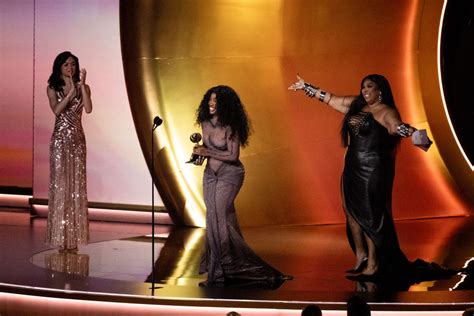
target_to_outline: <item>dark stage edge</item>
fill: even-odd
[[[246,239],[253,249],[268,262],[283,272],[294,276],[294,280],[283,283],[279,288],[272,290],[260,290],[245,288],[204,288],[197,285],[206,277],[197,273],[199,258],[202,251],[204,230],[169,226],[156,226],[156,249],[155,291],[150,290],[152,284],[144,281],[151,275],[151,238],[145,236],[151,229],[150,225],[91,222],[91,244],[80,248],[79,254],[64,258],[43,244],[46,223],[44,219],[30,219],[28,214],[8,213],[2,212],[0,218],[1,241],[0,288],[1,292],[38,296],[107,302],[192,306],[262,308],[299,310],[310,303],[318,304],[323,310],[344,310],[350,296],[359,295],[368,301],[373,311],[462,311],[474,305],[474,292],[471,288],[472,280],[469,276],[457,275],[448,280],[441,280],[413,285],[408,291],[386,292],[380,289],[370,292],[359,292],[361,285],[346,279],[344,271],[354,263],[345,238],[343,225],[244,228],[243,232]],[[402,248],[412,261],[418,257],[450,267],[461,267],[473,257],[474,233],[472,229],[474,222],[471,217],[453,217],[449,218],[402,221],[396,223]]]

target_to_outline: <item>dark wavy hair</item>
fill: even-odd
[[[197,110],[196,117],[197,115],[196,124],[201,125],[205,120],[210,120],[212,116],[209,111],[209,107],[208,103],[213,92],[216,96],[217,106],[216,114],[218,118],[218,123],[222,126],[230,126],[231,130],[231,138],[238,136],[241,145],[245,147],[248,143],[248,139],[250,134],[250,121],[247,113],[238,95],[230,86],[220,85],[209,89],[204,95]]]
[[[343,146],[347,147],[349,143],[349,118],[354,115],[358,114],[367,103],[362,94],[362,89],[364,81],[370,80],[376,84],[377,88],[381,91],[382,103],[394,109],[398,112],[393,96],[391,88],[388,80],[384,76],[377,74],[370,74],[363,78],[360,85],[360,92],[356,99],[352,102],[347,113],[345,114],[341,130],[341,138]],[[394,137],[394,145],[396,146],[400,141],[400,137]]]
[[[69,51],[66,51],[59,54],[55,59],[53,63],[52,72],[48,80],[49,87],[50,87],[56,91],[62,91],[65,84],[64,80],[61,77],[61,67],[66,61],[69,57],[73,58],[76,64],[76,71],[73,77],[73,82],[79,82],[79,59]]]

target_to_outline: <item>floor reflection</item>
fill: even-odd
[[[260,257],[286,274],[293,275],[294,280],[280,284],[264,284],[252,282],[234,282],[223,284],[226,288],[249,289],[278,289],[282,291],[354,291],[372,293],[385,296],[395,292],[473,290],[474,262],[471,249],[474,239],[473,218],[447,218],[443,219],[396,222],[401,245],[408,258],[413,259],[419,257],[450,268],[464,268],[463,273],[445,278],[406,278],[398,277],[372,280],[362,279],[347,279],[344,271],[353,264],[353,257],[345,236],[345,225],[337,225],[278,227],[248,227],[243,229],[245,240]],[[57,250],[53,249],[37,253],[30,259],[33,264],[43,268],[69,274],[114,280],[155,283],[159,286],[166,285],[198,288],[200,283],[206,279],[206,275],[199,275],[199,265],[204,246],[205,230],[201,228],[182,228],[169,226],[164,229],[159,228],[160,233],[155,235],[155,262],[152,262],[152,237],[142,236],[92,243],[79,249],[79,254],[59,254]]]
[[[399,275],[394,274],[370,276],[360,275],[347,276],[347,279],[357,282],[356,291],[363,292],[384,292],[386,293],[408,291],[413,285],[422,283],[423,282],[434,282],[440,280],[450,280],[460,272],[456,270],[444,268],[434,263],[428,263],[418,259],[413,263],[409,271]]]
[[[199,273],[199,267],[200,259],[203,253],[205,237],[205,229],[199,228],[182,228],[178,227],[171,231],[166,240],[163,240],[163,245],[154,266],[154,281],[152,278],[152,272],[146,277],[146,282],[150,282],[178,285],[187,285],[196,283],[194,279]]]
[[[279,288],[287,280],[281,279],[257,280],[232,279],[231,279],[224,282],[217,282],[209,283],[206,281],[200,282],[199,285],[200,287],[209,288],[217,288],[236,289],[259,290],[275,290]]]
[[[89,276],[89,261],[90,257],[86,254],[74,253],[49,253],[44,256],[45,262],[45,268],[51,270],[68,274],[83,276]]]

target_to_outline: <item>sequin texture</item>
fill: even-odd
[[[45,256],[45,265],[46,269],[60,272],[73,275],[85,276],[89,276],[89,255],[85,254],[67,253],[50,253]]]
[[[83,103],[80,95],[71,101],[61,113],[56,116],[54,129],[50,143],[50,172],[47,232],[45,242],[52,246],[67,249],[73,249],[80,245],[87,244],[89,239],[87,195],[86,160],[86,143],[81,121],[83,108]],[[59,102],[64,98],[63,92],[57,92],[57,98]]]

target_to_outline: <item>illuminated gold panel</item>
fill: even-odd
[[[245,184],[237,199],[238,216],[242,225],[331,223],[344,221],[339,194],[339,178],[342,170],[344,150],[340,145],[339,130],[342,116],[319,103],[286,89],[298,73],[308,80],[337,94],[357,94],[361,78],[368,73],[383,73],[391,81],[397,103],[404,118],[419,127],[428,127],[422,104],[418,82],[416,45],[422,8],[417,1],[388,1],[216,0],[203,2],[190,0],[172,1],[131,1],[121,1],[121,29],[123,58],[128,93],[137,132],[147,162],[151,168],[151,123],[155,115],[161,116],[165,123],[154,132],[156,150],[154,175],[161,197],[176,224],[205,226],[205,216],[201,185],[203,168],[185,164],[192,147],[188,136],[199,129],[194,124],[196,109],[205,91],[212,86],[220,84],[230,85],[239,93],[251,117],[254,132],[250,140],[250,146],[242,151],[241,159],[246,168]],[[428,154],[405,143],[400,150],[394,194],[395,217],[420,217],[464,214],[466,210],[440,166],[436,165],[436,144]],[[428,186],[426,174],[435,179],[436,185]]]
[[[441,29],[446,1],[429,1],[425,5],[421,19],[420,30],[419,48],[420,52],[419,63],[420,82],[423,100],[426,105],[425,109],[432,132],[436,139],[437,143],[442,159],[450,174],[454,179],[470,206],[471,214],[474,210],[474,171],[468,160],[464,155],[461,147],[457,140],[449,119],[448,111],[445,106],[440,70],[440,47]]]

